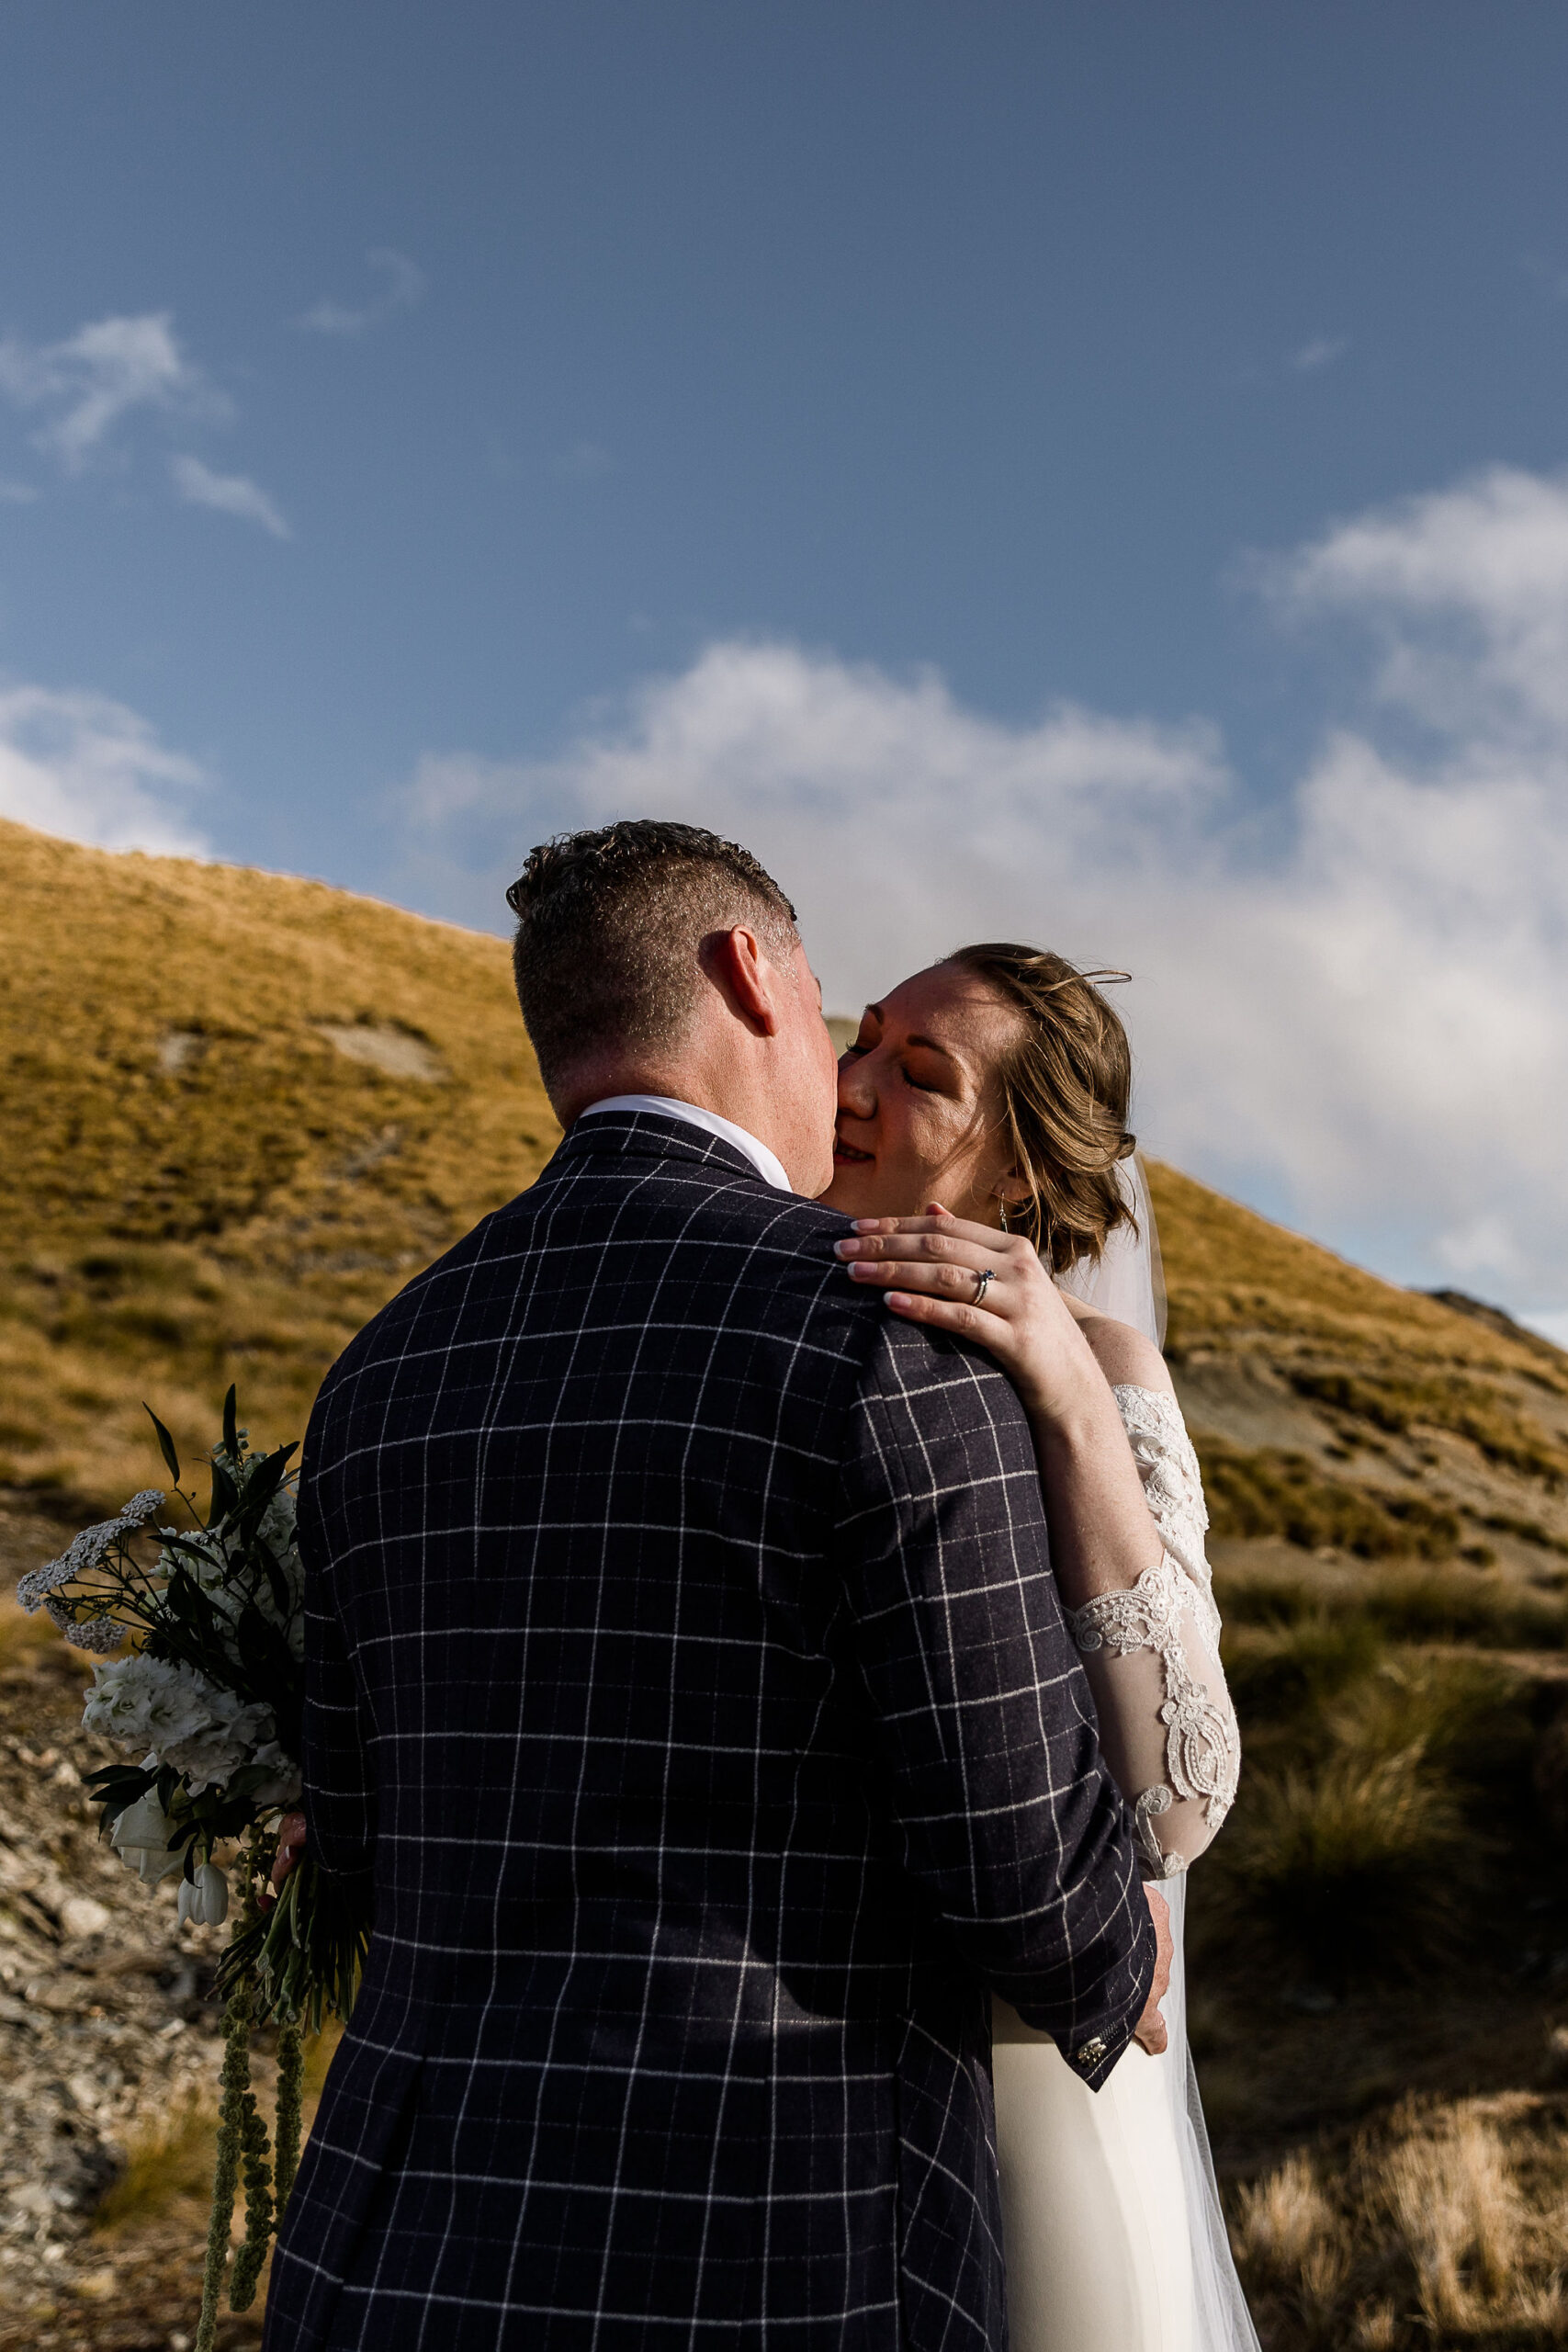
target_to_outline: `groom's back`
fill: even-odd
[[[840,1744],[864,1733],[836,1687],[833,1623],[842,1602],[826,1571],[842,1426],[881,1307],[846,1282],[829,1250],[842,1220],[763,1185],[730,1148],[677,1123],[620,1116],[583,1120],[539,1182],[394,1302],[349,1351],[324,1389],[307,1449],[303,1539],[362,1684],[378,1812],[375,1849],[378,1959],[414,1998],[462,2004],[478,1994],[543,2020],[554,2046],[582,2037],[585,2058],[666,2014],[695,2036],[773,2013],[766,1946],[780,1907],[758,1883],[788,1853],[803,1804],[847,1817],[811,1841],[863,1853],[866,1815],[858,1758]],[[814,1919],[807,1943],[829,1965],[850,1957],[846,1928]],[[332,1856],[331,1801],[317,1797],[321,1843]]]
[[[313,1845],[329,1867],[362,1862],[372,1813],[376,1930],[367,1981],[311,2142],[303,2187],[332,2243],[317,2247],[301,2210],[279,2256],[269,2341],[421,2343],[420,2312],[435,2311],[444,2346],[629,2346],[785,2320],[796,2343],[872,2347],[900,2342],[899,2168],[972,2173],[959,2265],[980,2304],[995,2298],[983,2125],[972,2112],[984,2059],[980,1996],[912,1894],[871,1788],[867,1712],[844,1658],[843,1583],[829,1565],[844,1421],[884,1310],[846,1281],[829,1249],[843,1220],[764,1185],[730,1148],[672,1122],[603,1115],[581,1122],[540,1182],[391,1304],[333,1370],[310,1426],[301,1521],[320,1651],[353,1671],[352,1710],[320,1669],[308,1772]],[[938,2121],[924,2151],[918,2118],[899,2115],[899,2052],[923,2004],[941,2080],[905,2086]]]
[[[1089,1703],[1050,1577],[1036,1464],[1021,1408],[994,1366],[894,1319],[831,1256],[840,1220],[762,1183],[738,1150],[675,1120],[612,1114],[582,1118],[539,1182],[393,1301],[328,1376],[306,1446],[300,1523],[308,1581],[307,1800],[312,1849],[329,1873],[372,1872],[376,1923],[365,1987],[330,2077],[275,2262],[267,2346],[620,2352],[694,2342],[854,2352],[1000,2342],[1002,2304],[984,1994],[987,1975],[1089,2068],[1110,2063],[1141,2006],[1149,1939],[1122,1804],[1099,1759]]]

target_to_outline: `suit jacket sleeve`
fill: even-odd
[[[1097,2087],[1129,2041],[1151,1985],[1156,1946],[1126,1807],[1100,1754],[1092,1699],[1066,1627],[1050,1563],[1036,1456],[1017,1395],[987,1359],[887,1318],[849,1413],[838,1537],[860,1668],[876,1723],[877,1747],[907,1864],[979,1973],[1035,2028],[1051,2033],[1076,2073]]]
[[[366,1706],[336,1607],[329,1537],[314,1485],[306,1477],[301,1487],[299,1531],[305,1572],[305,1634],[302,1766],[309,1850],[329,1876],[363,1883],[373,1868],[377,1829],[377,1784],[366,1734]]]

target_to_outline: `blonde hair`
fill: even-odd
[[[1126,978],[1121,972],[1083,972],[1062,956],[1013,943],[987,943],[961,948],[946,960],[983,982],[1023,1017],[1021,1032],[998,1066],[1005,1132],[1018,1173],[1031,1187],[1028,1202],[1008,1209],[1009,1225],[1026,1233],[1054,1272],[1085,1257],[1097,1261],[1111,1233],[1122,1224],[1137,1225],[1116,1177],[1117,1164],[1133,1154],[1137,1140],[1128,1126],[1132,1076],[1131,1050],[1123,1025],[1093,980]]]

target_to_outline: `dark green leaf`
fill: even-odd
[[[164,1459],[176,1485],[180,1477],[180,1465],[171,1433],[152,1408],[144,1404],[144,1408],[148,1413],[156,1432]]]
[[[231,1461],[237,1461],[239,1453],[239,1443],[237,1429],[237,1408],[236,1386],[231,1384],[225,1397],[223,1408],[223,1439],[224,1446]]]

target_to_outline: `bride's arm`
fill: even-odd
[[[1207,1521],[1198,1468],[1163,1360],[1150,1341],[1058,1293],[1026,1240],[935,1215],[928,1218],[869,1223],[840,1249],[854,1277],[888,1286],[888,1306],[905,1317],[953,1329],[985,1345],[1007,1369],[1029,1410],[1040,1457],[1056,1576],[1096,1697],[1103,1750],[1134,1812],[1148,1873],[1172,1875],[1204,1850],[1231,1806],[1239,1767],[1239,1739],[1219,1657],[1219,1626],[1201,1542]],[[977,1274],[988,1266],[996,1274],[976,1302]]]

